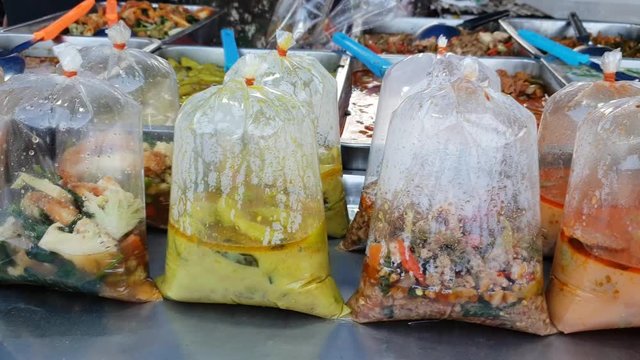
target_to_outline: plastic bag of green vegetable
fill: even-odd
[[[152,280],[148,277],[142,169],[142,137],[140,123],[140,107],[128,96],[101,80],[75,76],[81,60],[77,50],[65,43],[54,48],[66,75],[18,75],[0,86],[0,140],[2,179],[0,188],[0,282],[42,285],[69,291],[79,291],[127,301],[152,301],[162,299]]]
[[[176,75],[171,65],[164,59],[143,50],[127,48],[126,44],[131,35],[131,30],[121,21],[107,30],[109,38],[113,44],[82,48],[80,52],[83,59],[81,74],[90,73],[105,80],[122,91],[132,96],[142,107],[142,121],[145,128],[152,127],[148,134],[155,134],[154,130],[160,126],[173,126],[179,109],[178,90]],[[166,227],[167,222],[171,176],[171,161],[173,144],[170,138],[160,140],[146,135],[145,141],[144,164],[147,204],[147,220],[150,224],[160,227]]]
[[[329,318],[340,317],[347,312],[335,282],[330,275],[327,237],[322,202],[321,184],[316,143],[307,140],[315,135],[315,121],[312,113],[296,99],[260,84],[253,75],[259,71],[261,60],[248,54],[245,78],[227,81],[224,85],[211,88],[193,96],[183,105],[176,124],[174,164],[176,171],[173,178],[166,264],[166,273],[159,281],[160,289],[167,298],[180,301],[242,304],[283,308]]]
[[[316,130],[316,138],[318,145],[327,229],[328,235],[337,238],[343,237],[346,233],[348,225],[348,218],[344,188],[342,182],[342,163],[340,149],[339,123],[336,79],[313,57],[287,52],[294,44],[291,32],[277,31],[278,45],[277,51],[266,52],[257,56],[265,66],[255,75],[257,80],[261,81],[267,86],[288,93],[311,108],[317,119]],[[241,78],[249,61],[245,58],[241,58],[227,74],[225,80]]]

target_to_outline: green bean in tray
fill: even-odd
[[[206,89],[214,85],[222,84],[224,77],[224,72],[223,68],[214,64],[201,64],[187,57],[182,57],[178,60],[169,58],[169,62],[176,72],[179,89],[180,103],[182,104],[188,98],[194,94]]]

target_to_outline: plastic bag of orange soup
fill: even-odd
[[[126,47],[127,43],[130,39],[131,31],[122,20],[107,30],[108,35],[113,45],[105,45],[84,47],[80,51],[83,61],[80,74],[88,72],[106,81],[134,98],[142,107],[142,123],[144,127],[144,164],[147,220],[149,224],[162,228],[166,228],[168,221],[170,188],[172,172],[173,141],[171,136],[179,108],[178,86],[175,73],[168,61],[147,51]]]
[[[558,329],[566,333],[591,330],[640,326],[640,123],[639,118],[640,96],[612,101],[591,112],[578,128],[561,235],[557,244],[548,296],[551,317]]]
[[[327,318],[335,318],[345,315],[348,311],[330,274],[327,239],[315,134],[315,119],[309,108],[301,105],[297,99],[263,86],[253,78],[253,74],[262,71],[260,59],[248,54],[245,78],[227,81],[223,86],[213,87],[190,98],[181,109],[176,126],[174,163],[175,170],[172,186],[171,207],[165,276],[158,281],[164,296],[177,301],[240,304],[275,307],[297,311]]]
[[[127,301],[146,301],[161,300],[160,294],[147,273],[147,263],[142,164],[142,133],[140,125],[140,107],[128,96],[98,79],[75,76],[81,60],[77,50],[67,43],[54,48],[66,75],[16,75],[0,87],[0,138],[2,142],[2,180],[0,198],[0,282],[41,285],[63,290],[84,292]]]
[[[269,87],[286,93],[297,98],[300,102],[309,106],[316,118],[316,137],[322,185],[327,231],[329,236],[336,238],[343,238],[348,228],[348,216],[345,191],[342,181],[343,174],[340,144],[337,83],[335,78],[323,67],[317,59],[299,52],[288,52],[295,45],[291,33],[277,30],[278,49],[257,55],[264,64],[261,71],[255,75],[257,81]],[[242,57],[229,71],[225,76],[225,80],[241,78],[248,64],[247,58]]]
[[[552,95],[547,103],[543,114],[539,131],[539,153],[540,163],[541,207],[543,250],[544,255],[552,255],[555,248],[555,243],[560,234],[562,217],[576,136],[577,127],[584,119],[588,112],[609,101],[636,96],[640,96],[640,83],[627,81],[615,82],[615,73],[618,69],[622,55],[618,49],[604,54],[601,63],[605,73],[603,81],[573,83]]]
[[[363,189],[360,199],[358,211],[350,224],[345,238],[340,244],[341,248],[347,250],[358,250],[365,247],[368,237],[371,218],[375,204],[375,193],[392,114],[403,100],[410,95],[433,86],[459,78],[462,74],[462,62],[464,57],[446,53],[447,39],[441,36],[438,40],[438,53],[437,57],[432,54],[424,53],[408,57],[393,65],[385,74],[382,84],[379,103],[376,114],[375,128],[368,160],[368,166]],[[495,71],[479,62],[479,75],[476,81],[495,90],[500,92],[500,81]]]
[[[393,114],[380,174],[366,258],[359,287],[348,303],[357,322],[420,319],[451,319],[507,328],[542,335],[556,332],[549,319],[543,292],[542,248],[536,235],[539,228],[539,200],[536,149],[536,126],[534,116],[510,97],[474,82],[478,73],[476,59],[466,59],[462,77],[409,96]]]

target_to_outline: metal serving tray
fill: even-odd
[[[563,87],[563,86],[551,72],[538,61],[533,59],[506,57],[481,57],[480,61],[494,70],[503,69],[512,74],[518,71],[523,71],[541,79],[545,85],[547,92],[551,95]],[[370,143],[360,143],[342,142],[341,144],[343,167],[346,170],[366,171],[367,168]],[[383,57],[395,63],[407,57],[402,55],[383,55]],[[361,65],[358,61],[353,61],[353,69]],[[347,92],[351,94],[352,90],[350,87]]]
[[[376,33],[399,34],[415,34],[424,27],[438,23],[453,26],[457,26],[465,20],[463,19],[451,19],[441,18],[419,17],[401,17],[382,23],[366,31],[366,33]],[[501,31],[503,30],[497,21],[488,24],[480,27],[489,31]],[[527,56],[529,55],[521,50],[522,56]]]
[[[212,44],[214,38],[218,33],[218,24],[217,20],[221,13],[216,10],[212,16],[204,19],[166,38],[159,41],[163,44],[189,43],[202,44]],[[31,34],[49,24],[64,14],[66,12],[59,12],[38,19],[8,27],[0,31],[5,33],[20,34]],[[193,11],[209,6],[195,5],[181,5],[190,10]],[[118,6],[124,5],[124,2],[120,2]],[[135,37],[132,33],[132,38],[140,39],[139,37]],[[153,6],[157,6],[158,3],[152,3]],[[102,1],[99,5],[105,5]]]
[[[335,74],[338,91],[338,104],[340,114],[345,114],[348,107],[349,97],[349,92],[345,89],[351,89],[351,57],[332,52],[319,51],[291,50],[291,53],[304,55],[312,57],[318,60],[330,73]],[[154,53],[161,57],[178,59],[184,56],[188,57],[200,63],[211,63],[220,66],[224,66],[224,49],[217,47],[193,46],[170,45],[162,47]],[[150,134],[151,138],[155,138],[161,136],[166,141],[167,132],[172,132],[172,128],[162,127],[151,127],[145,129],[145,134]],[[258,49],[240,49],[240,55],[265,53],[265,52],[274,50]]]
[[[540,19],[518,18],[507,18],[502,20],[517,30],[526,29],[534,31],[546,37],[575,37],[576,35],[571,26],[569,20],[557,19]],[[611,36],[621,36],[625,39],[632,40],[640,40],[640,25],[623,23],[584,21],[584,25],[587,31],[594,35],[600,33]]]
[[[27,50],[21,53],[27,56],[44,57],[54,56],[52,49],[54,45],[64,42],[70,43],[79,47],[106,45],[111,45],[111,42],[105,37],[90,37],[68,36],[63,36],[53,41],[49,41],[39,42]],[[6,33],[0,32],[0,49],[10,49],[21,43],[31,39],[32,34],[22,34]],[[150,52],[157,50],[161,44],[159,40],[146,38],[132,38],[127,44],[128,47]]]

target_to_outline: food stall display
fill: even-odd
[[[329,272],[328,247],[316,137],[317,120],[309,107],[297,99],[262,84],[257,77],[265,65],[262,59],[254,55],[246,55],[243,77],[228,80],[224,85],[210,88],[190,98],[182,107],[176,124],[171,206],[165,275],[158,281],[164,297],[178,301],[240,304],[277,307],[329,318],[341,317],[348,312]]]
[[[605,53],[602,59],[602,66],[605,73],[603,80],[594,82],[579,82],[573,83],[553,95],[549,100],[543,115],[539,131],[539,142],[541,209],[542,223],[541,234],[543,238],[543,246],[545,255],[552,255],[555,248],[555,243],[560,234],[563,210],[572,161],[577,129],[579,125],[584,119],[588,112],[612,100],[640,95],[640,83],[624,81],[620,82],[615,82],[615,73],[619,67],[621,56],[620,50]]]
[[[77,51],[69,43],[54,47],[66,75],[17,75],[0,87],[2,121],[0,135],[2,139],[2,224],[0,228],[0,282],[40,285],[62,290],[84,292],[121,300],[142,302],[160,300],[160,294],[147,273],[146,237],[142,169],[142,149],[140,119],[140,107],[130,98],[101,80],[76,76],[82,61]]]

